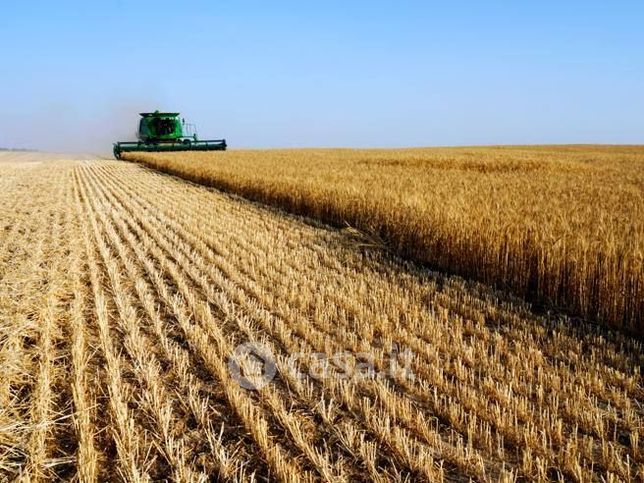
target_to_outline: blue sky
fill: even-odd
[[[540,143],[644,143],[644,2],[542,1],[538,2],[294,1],[96,1],[4,1],[0,18],[0,145],[58,150],[109,151],[111,141],[132,139],[138,111],[158,108],[180,111],[197,125],[201,137],[226,137],[232,147],[356,146],[360,147]]]

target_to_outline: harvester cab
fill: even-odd
[[[125,152],[154,152],[177,151],[200,151],[225,150],[227,146],[225,139],[213,140],[199,140],[193,125],[185,123],[185,120],[179,118],[179,113],[172,113],[155,111],[151,113],[140,113],[141,117],[137,133],[138,142],[116,142],[113,146],[114,157],[121,160],[121,154]]]

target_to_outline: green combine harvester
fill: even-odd
[[[133,152],[202,151],[226,150],[227,145],[225,139],[217,140],[199,140],[194,125],[186,124],[184,119],[179,119],[179,113],[167,113],[156,111],[152,113],[140,113],[140,120],[137,134],[138,142],[116,142],[113,146],[113,152],[116,159],[121,159],[122,153]]]

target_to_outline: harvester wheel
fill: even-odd
[[[189,146],[191,143],[192,142],[188,139],[183,139],[182,142],[185,146]]]

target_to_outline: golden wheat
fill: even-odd
[[[127,157],[158,169],[341,226],[350,225],[387,244],[394,251],[437,268],[483,281],[538,301],[641,334],[644,308],[644,147],[546,146],[540,147],[379,150],[299,150],[233,151],[222,153],[129,153]]]
[[[395,481],[636,480],[644,478],[644,455],[640,441],[644,421],[641,343],[635,338],[564,317],[539,315],[524,302],[480,284],[434,272],[394,258],[356,238],[355,233],[321,226],[129,163],[102,161],[61,161],[1,164],[0,277],[0,480],[161,480]],[[249,342],[261,345],[272,353],[277,373],[269,384],[255,390],[244,389],[227,365],[236,346]],[[319,354],[368,354],[376,372],[366,377],[341,377],[341,366],[320,364]],[[406,360],[409,373],[390,369],[392,351]]]

